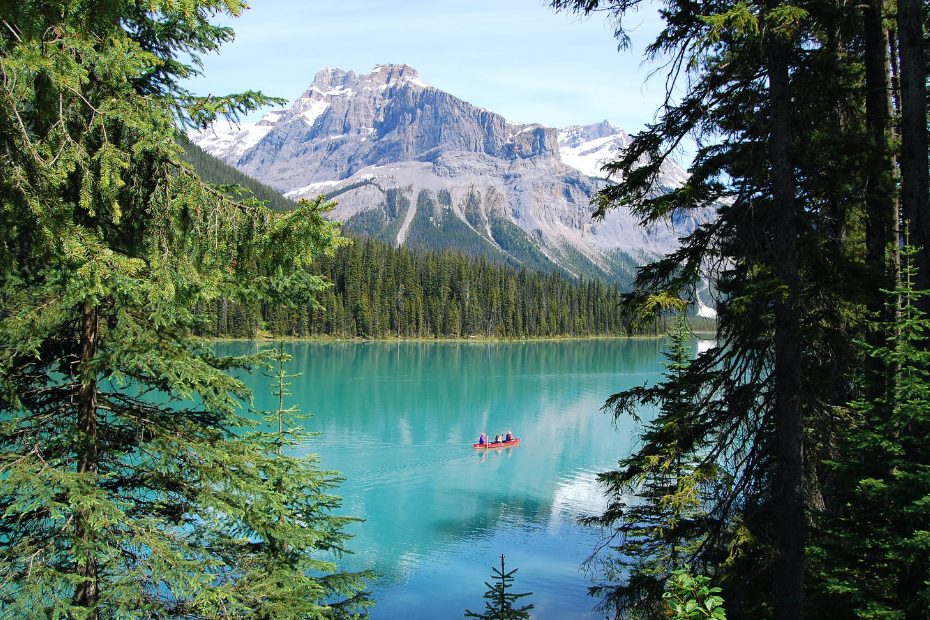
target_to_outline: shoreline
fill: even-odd
[[[201,337],[210,342],[257,342],[268,343],[279,342],[354,343],[358,344],[367,343],[474,343],[478,344],[491,343],[519,343],[606,340],[653,340],[667,337],[667,334],[650,335],[606,335],[584,336],[555,336],[512,338],[490,337],[461,337],[457,338],[447,337],[436,338],[432,337],[386,337],[376,338],[321,336],[273,336],[264,332],[260,332],[253,337]],[[716,332],[702,331],[691,331],[692,335],[701,340],[716,338]]]

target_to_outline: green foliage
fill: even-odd
[[[343,530],[356,519],[334,515],[341,505],[340,498],[330,493],[342,481],[336,472],[320,470],[318,456],[314,454],[298,455],[300,451],[315,434],[305,431],[303,422],[309,419],[297,406],[285,407],[290,379],[300,375],[285,372],[285,365],[290,359],[280,343],[276,349],[266,353],[265,373],[274,379],[270,392],[279,399],[276,410],[254,412],[265,422],[267,430],[255,429],[242,434],[237,440],[260,448],[262,458],[252,460],[250,465],[268,488],[268,498],[262,498],[260,522],[249,537],[248,549],[254,565],[251,586],[261,604],[260,618],[269,619],[351,616],[373,604],[364,585],[375,577],[370,572],[350,573],[337,571],[336,560],[348,550],[344,546],[349,537]]]
[[[726,615],[719,587],[710,587],[710,579],[702,575],[695,576],[684,570],[678,570],[673,572],[667,584],[667,589],[663,594],[663,598],[669,618],[676,620],[701,620],[705,619],[726,620]]]
[[[709,43],[718,44],[724,36],[757,36],[759,32],[759,21],[757,16],[749,5],[741,1],[732,6],[727,8],[721,13],[700,18],[711,27],[707,35]]]
[[[228,300],[202,307],[204,334],[252,337],[261,325],[277,335],[379,338],[393,337],[438,338],[459,337],[527,338],[567,336],[627,335],[629,331],[620,311],[620,291],[597,280],[572,281],[555,274],[534,272],[488,261],[472,259],[453,251],[430,252],[390,246],[371,239],[358,239],[336,250],[332,256],[320,256],[308,270],[321,275],[332,285],[289,305],[234,303]],[[639,326],[637,333],[657,333],[665,324],[655,320]],[[261,273],[263,266],[259,261],[253,271]]]
[[[533,604],[515,606],[518,600],[533,593],[525,593],[515,594],[510,591],[513,586],[514,576],[518,569],[506,571],[505,566],[505,557],[502,553],[500,568],[492,567],[492,583],[484,582],[488,590],[485,594],[485,610],[482,614],[466,610],[465,617],[472,618],[478,618],[482,620],[517,620],[530,618],[529,612],[534,608]]]
[[[225,299],[248,305],[304,298],[323,284],[306,269],[337,242],[338,229],[324,220],[320,200],[279,215],[252,199],[238,200],[201,180],[183,159],[178,143],[184,126],[203,125],[222,115],[232,117],[274,100],[253,92],[223,97],[195,97],[177,83],[197,72],[200,54],[211,53],[233,33],[210,22],[219,15],[237,16],[245,6],[236,0],[52,3],[24,0],[0,8],[0,341],[0,618],[244,618],[344,616],[366,602],[359,580],[335,573],[332,556],[343,547],[342,521],[327,514],[339,504],[328,492],[336,479],[301,460],[271,452],[240,407],[250,394],[229,371],[249,369],[262,358],[221,358],[192,334],[201,327],[197,309]],[[250,270],[259,256],[265,268],[261,274]]]
[[[652,387],[636,388],[611,397],[605,407],[634,414],[641,403],[661,403],[660,413],[641,431],[642,446],[632,455],[620,461],[618,469],[600,474],[598,479],[606,488],[609,500],[608,508],[602,515],[585,519],[584,523],[606,527],[611,533],[609,546],[601,551],[590,567],[599,569],[591,593],[600,599],[599,608],[618,617],[643,618],[660,617],[665,606],[663,592],[683,567],[691,565],[708,539],[707,533],[713,517],[707,513],[707,507],[725,476],[714,461],[706,459],[707,449],[705,443],[691,444],[694,432],[691,416],[693,404],[689,394],[676,385],[687,370],[692,357],[692,345],[683,307],[673,299],[662,297],[654,301],[680,307],[666,354],[664,380]]]
[[[885,390],[875,397],[853,401],[847,414],[847,429],[840,447],[843,458],[829,461],[831,472],[836,479],[835,506],[818,514],[818,527],[810,550],[818,592],[813,601],[816,610],[838,616],[864,618],[927,618],[930,608],[930,462],[930,447],[925,439],[930,435],[930,354],[924,345],[930,336],[930,321],[919,305],[930,293],[914,290],[913,248],[904,248],[901,280],[895,290],[885,291],[886,303],[899,307],[890,320],[877,326],[887,337],[884,345],[877,347],[863,346],[889,379]]]
[[[396,248],[369,240],[358,240],[350,246],[340,248],[332,258],[322,258],[314,269],[327,276],[334,285],[319,298],[322,308],[311,313],[300,332],[294,320],[285,333],[358,337],[450,337],[455,335],[453,316],[458,316],[458,336],[510,338],[565,336],[618,335],[627,333],[617,308],[620,302],[619,291],[598,281],[572,282],[557,275],[520,270],[487,261],[470,259],[456,252],[423,252],[402,247]]]
[[[878,76],[895,74],[888,60],[887,17],[895,3],[867,3],[878,11],[878,37],[865,29],[867,7],[833,2],[782,3],[704,0],[661,3],[662,30],[647,48],[646,58],[661,60],[669,94],[652,124],[636,135],[619,159],[606,167],[619,182],[604,189],[595,201],[596,215],[624,206],[652,225],[685,213],[713,209],[717,215],[682,240],[681,248],[639,270],[626,304],[633,317],[658,293],[687,294],[697,279],[710,276],[719,298],[718,345],[655,388],[634,388],[608,401],[614,415],[626,415],[640,406],[688,405],[667,432],[648,430],[634,462],[624,461],[614,477],[606,478],[611,502],[601,521],[613,534],[635,520],[624,500],[639,471],[651,472],[649,459],[671,454],[696,467],[709,466],[716,470],[698,494],[707,518],[691,540],[700,543],[690,563],[723,587],[731,616],[743,618],[799,617],[804,604],[806,510],[832,508],[841,495],[836,474],[824,462],[856,462],[864,457],[841,440],[851,419],[842,413],[853,396],[873,390],[850,381],[864,360],[855,343],[868,337],[867,310],[882,288],[889,288],[898,239],[892,228],[901,219],[892,207],[901,202],[891,161],[906,154],[887,138],[892,128],[874,126],[882,111],[871,103],[870,92],[886,107],[891,86],[870,82],[865,67],[878,58]],[[634,581],[624,562],[626,548],[615,538],[601,548],[610,556],[600,568],[604,581],[601,597],[622,596],[626,601],[656,600],[655,580]],[[627,42],[625,27],[640,3],[635,0],[552,0],[552,6],[588,15],[604,11],[615,21],[621,46]],[[685,184],[667,193],[656,192],[661,163],[688,139],[698,143]],[[643,500],[642,512],[671,517],[661,495]],[[880,584],[877,573],[863,581]],[[917,163],[926,171],[926,152]],[[858,547],[860,561],[869,552]]]

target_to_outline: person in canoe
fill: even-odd
[[[501,443],[502,441],[502,436],[499,434],[495,436],[495,439],[493,443]]]
[[[486,445],[487,443],[487,437],[486,433],[482,432],[479,437],[478,444],[479,445]]]
[[[511,442],[514,438],[512,431],[508,430],[505,439],[506,442]]]

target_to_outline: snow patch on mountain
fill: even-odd
[[[715,319],[717,318],[717,311],[712,307],[706,305],[701,298],[701,293],[709,293],[709,282],[705,279],[700,282],[700,285],[695,292],[695,298],[698,308],[696,314],[701,317]]]
[[[301,118],[311,127],[317,119],[323,115],[330,106],[329,102],[321,101],[312,101],[304,111],[300,113]]]
[[[323,181],[309,184],[291,191],[284,193],[284,197],[292,199],[298,199],[302,197],[307,197],[313,195],[317,195],[325,190],[338,184],[338,181]]]
[[[618,160],[630,143],[630,138],[623,130],[615,127],[606,121],[592,125],[572,126],[558,130],[558,139],[561,158],[564,163],[591,177],[619,181],[618,173],[609,174],[603,170],[604,165]],[[661,164],[657,185],[664,191],[680,187],[687,182],[688,174],[684,169],[671,159],[667,159]]]
[[[285,110],[274,110],[267,113],[256,123],[236,123],[226,120],[219,120],[206,129],[192,134],[192,139],[202,148],[209,153],[226,161],[239,158],[244,153],[256,145],[270,132],[285,113]]]
[[[594,125],[580,126],[572,126],[560,129],[558,133],[558,140],[562,161],[567,165],[589,176],[597,178],[607,178],[607,174],[602,169],[605,164],[617,159],[629,143],[629,138],[623,130],[614,127],[606,121]]]
[[[288,109],[271,112],[254,125],[233,126],[218,123],[204,131],[191,133],[191,139],[207,151],[294,199],[326,193],[338,201],[332,216],[393,243],[442,243],[520,260],[531,259],[558,266],[571,274],[592,273],[620,277],[615,265],[627,260],[623,278],[630,274],[629,261],[641,264],[677,247],[680,235],[692,231],[697,222],[687,218],[643,228],[628,209],[615,209],[599,222],[591,219],[591,198],[610,181],[600,168],[619,157],[630,141],[626,133],[606,122],[555,129],[536,124],[517,124],[425,84],[408,65],[377,65],[368,75],[334,68],[318,70],[310,87]],[[657,185],[667,190],[684,184],[688,174],[672,161],[664,162]]]

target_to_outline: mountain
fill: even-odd
[[[256,123],[237,126],[222,122],[189,137],[204,150],[293,199],[323,194],[339,203],[332,216],[345,222],[346,231],[374,237],[396,245],[405,244],[433,249],[450,247],[475,255],[535,268],[554,269],[573,275],[596,276],[623,283],[629,282],[635,267],[676,247],[679,236],[693,229],[697,222],[689,218],[643,228],[627,209],[615,209],[603,221],[592,222],[590,200],[609,181],[599,169],[628,145],[628,135],[606,122],[555,129],[536,124],[516,124],[424,83],[408,65],[381,65],[365,75],[333,68],[318,71],[311,85],[290,107],[271,111]],[[663,166],[658,190],[679,187],[688,177],[680,167],[669,161]]]

